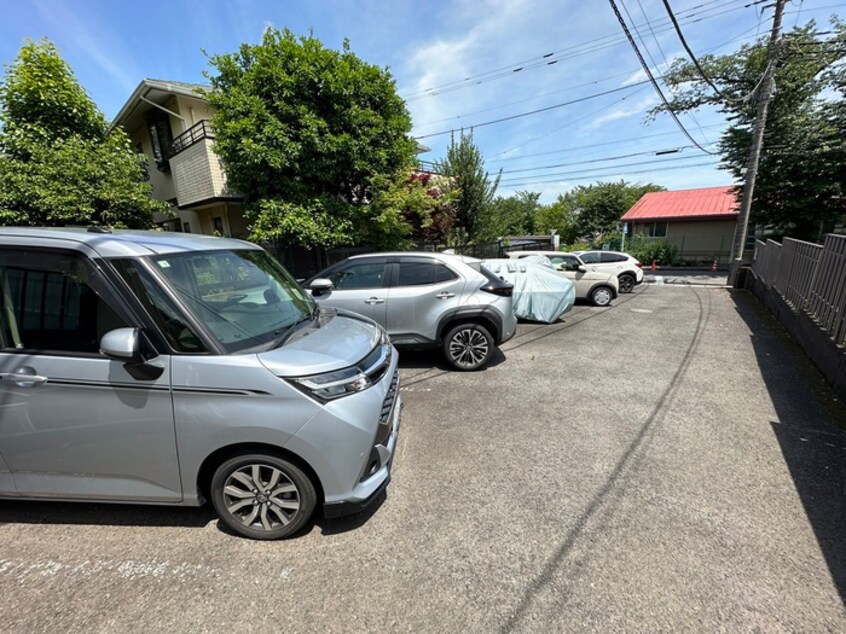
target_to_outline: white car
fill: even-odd
[[[634,286],[642,283],[644,275],[641,262],[627,253],[612,251],[593,250],[589,251],[574,251],[570,252],[580,257],[583,262],[593,269],[615,275],[619,281],[619,288],[621,293],[628,293],[632,291]]]
[[[579,257],[572,254],[552,251],[516,251],[508,253],[510,259],[521,259],[533,256],[533,260],[539,257],[548,259],[554,269],[573,283],[577,298],[586,299],[598,306],[606,306],[619,295],[618,279],[614,275],[599,271],[587,266]]]

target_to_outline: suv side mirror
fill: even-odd
[[[128,363],[140,363],[145,361],[141,352],[140,333],[137,328],[119,328],[110,331],[103,335],[100,342],[100,352],[106,356],[114,359]]]
[[[313,280],[309,286],[309,288],[315,296],[319,296],[325,292],[331,291],[334,287],[333,283],[330,279],[326,278],[318,278]]]
[[[577,268],[578,271],[583,272],[587,272],[588,268],[584,265],[578,265]]]

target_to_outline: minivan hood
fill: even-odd
[[[257,358],[269,370],[279,377],[301,376],[331,371],[351,366],[363,359],[378,343],[381,337],[381,329],[374,322],[359,315],[341,310],[337,311],[326,311],[316,325],[302,331],[279,348],[259,353]]]

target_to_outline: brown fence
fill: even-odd
[[[751,269],[756,278],[766,286],[775,290],[794,311],[803,313],[816,323],[839,345],[843,345],[846,339],[846,236],[829,234],[822,245],[786,238],[779,244],[771,240],[756,243],[754,258]]]

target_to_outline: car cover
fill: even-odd
[[[491,272],[513,285],[513,307],[515,315],[519,318],[548,323],[552,323],[573,306],[575,299],[575,289],[572,282],[558,274],[551,266],[536,262],[528,257],[520,260],[506,259],[492,259],[483,261],[483,266]],[[539,259],[550,261],[544,257]]]

